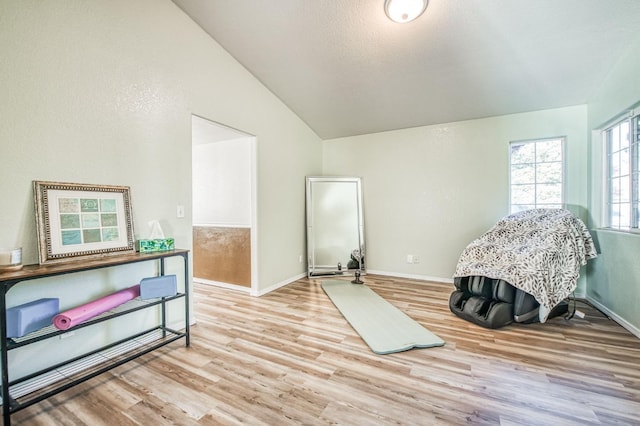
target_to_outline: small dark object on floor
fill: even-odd
[[[363,284],[364,282],[360,280],[360,271],[355,271],[355,279],[351,281],[351,283],[356,284]]]

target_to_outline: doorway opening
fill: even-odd
[[[208,284],[237,289],[256,294],[257,278],[256,183],[256,137],[246,133],[200,117],[192,115],[192,157],[193,269],[194,281]]]

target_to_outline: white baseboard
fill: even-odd
[[[174,330],[183,330],[185,329],[185,325],[184,321],[180,320],[167,324],[167,328]],[[194,317],[190,319],[189,323],[190,327],[196,324],[197,321],[196,321],[195,317]]]
[[[306,273],[302,273],[290,278],[274,284],[270,286],[265,289],[263,289],[258,292],[251,291],[251,296],[260,296],[264,295],[293,282],[306,277],[307,275]]]
[[[609,309],[598,301],[594,299],[587,296],[584,299],[604,313],[624,328],[633,334],[640,339],[640,329],[633,325],[617,314]]]
[[[402,278],[420,280],[434,282],[438,282],[442,283],[453,284],[453,278],[449,278],[435,277],[423,275],[411,274],[373,270],[367,270],[367,273],[370,274],[395,277]]]
[[[227,283],[215,281],[194,277],[193,281],[198,283],[220,287],[224,288],[248,293],[252,296],[258,297],[276,290],[277,289],[300,279],[306,277],[306,273],[302,273],[290,278],[274,284],[265,289],[259,290],[261,291],[256,291],[252,288],[245,287]]]
[[[215,281],[194,277],[192,281],[202,284],[209,285],[240,291],[250,293],[251,289],[248,287],[242,286],[221,282]]]

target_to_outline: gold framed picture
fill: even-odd
[[[99,185],[37,181],[33,183],[39,254],[39,263],[43,264],[76,260],[80,258],[94,258],[135,251],[130,191],[129,186]]]

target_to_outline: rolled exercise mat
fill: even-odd
[[[58,314],[54,317],[52,322],[57,329],[66,330],[118,306],[139,296],[140,294],[140,286],[136,285],[131,287],[103,297],[88,303]]]

